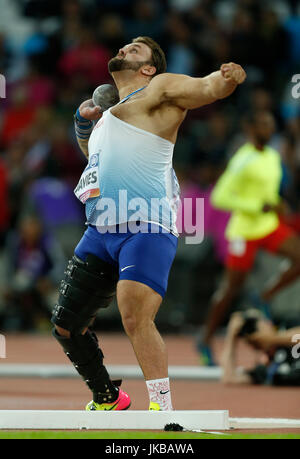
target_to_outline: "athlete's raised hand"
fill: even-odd
[[[82,117],[88,120],[92,121],[96,121],[100,119],[102,115],[102,111],[100,106],[95,106],[93,103],[92,99],[88,99],[81,104],[79,108],[79,112]]]
[[[246,78],[246,73],[242,67],[238,64],[237,64],[230,62],[231,63],[226,63],[221,65],[220,69],[221,73],[225,80],[231,81],[237,83],[235,84],[239,84],[243,83]]]

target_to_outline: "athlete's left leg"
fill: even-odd
[[[149,394],[150,402],[150,409],[171,410],[172,406],[168,374],[168,361],[166,347],[164,342],[154,323],[155,317],[162,301],[162,297],[150,287],[142,283],[130,280],[120,280],[117,287],[117,295],[118,305],[122,319],[123,326],[129,338],[142,371],[145,379]]]
[[[130,237],[122,247],[119,256],[120,278],[117,287],[117,300],[124,328],[130,340],[146,381],[150,400],[150,409],[172,410],[168,373],[167,351],[163,340],[157,329],[154,321],[166,291],[169,273],[175,254],[177,246],[177,238],[170,234],[145,234],[139,233]]]
[[[139,282],[128,280],[120,280],[117,286],[117,299],[124,329],[130,340],[146,380],[150,380],[164,378],[168,377],[168,368],[166,348],[162,338],[157,329],[154,320],[162,301],[162,297],[148,286]]]
[[[276,252],[279,255],[281,255],[289,259],[290,263],[286,268],[286,263],[284,263],[284,269],[280,272],[276,278],[271,280],[264,292],[262,293],[262,297],[264,301],[269,301],[281,290],[289,285],[294,281],[300,276],[300,239],[296,234],[292,234],[284,240],[279,246]]]

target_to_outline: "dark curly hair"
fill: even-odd
[[[167,65],[166,60],[165,54],[157,42],[155,42],[152,38],[145,36],[140,36],[138,37],[133,39],[131,43],[143,43],[149,47],[152,51],[152,65],[156,68],[156,72],[154,76],[162,73],[166,72]]]

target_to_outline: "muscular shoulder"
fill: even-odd
[[[148,86],[149,92],[156,92],[160,94],[160,96],[165,96],[166,99],[169,93],[172,89],[177,87],[186,80],[192,78],[186,75],[169,73],[164,73],[156,76],[151,80]]]
[[[178,89],[183,87],[185,81],[191,78],[190,76],[172,73],[162,73],[154,77],[153,77],[148,86],[147,92],[153,102],[154,105],[160,105],[166,102],[167,104],[177,106],[175,94],[180,90]]]
[[[166,87],[171,83],[172,85],[175,81],[176,82],[183,80],[183,79],[192,78],[188,76],[183,74],[168,73],[167,72],[154,76],[150,83],[151,84],[161,85],[162,87]]]

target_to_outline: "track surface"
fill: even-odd
[[[294,418],[300,420],[300,403],[299,388],[279,388],[263,386],[225,386],[219,382],[178,381],[172,380],[171,385],[174,409],[181,410],[211,410],[228,409],[230,417]],[[85,405],[90,399],[90,394],[86,385],[79,379],[10,379],[4,378],[0,380],[0,409],[27,409],[74,410],[83,409]],[[69,363],[67,359],[51,335],[21,335],[6,335],[6,347],[7,359],[1,361],[7,363]],[[106,364],[137,364],[136,359],[127,337],[123,334],[110,334],[99,336]],[[192,337],[178,335],[174,336],[164,335],[168,351],[170,365],[198,365],[198,358],[194,346],[194,341]],[[144,381],[140,380],[124,380],[122,388],[129,393],[132,399],[131,409],[142,410],[148,409],[148,397]],[[238,355],[238,362],[249,368],[254,363],[252,354],[246,346],[241,343]],[[222,339],[217,339],[215,346],[215,351],[218,356],[222,347]],[[298,431],[292,429],[288,431]]]

